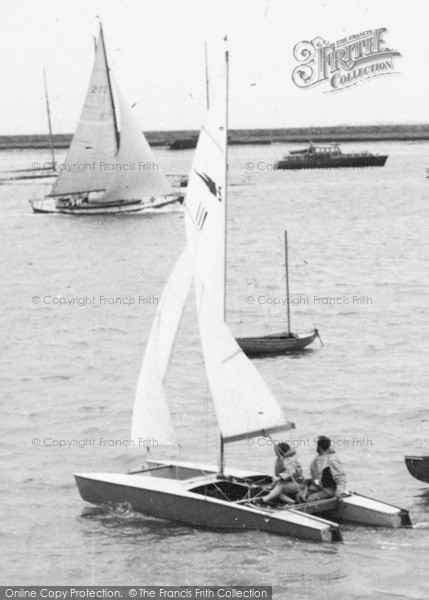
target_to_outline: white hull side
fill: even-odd
[[[290,509],[274,510],[265,507],[246,505],[194,493],[190,488],[196,488],[217,481],[212,477],[204,477],[191,480],[180,481],[142,475],[96,473],[92,474],[76,474],[75,478],[82,498],[93,504],[103,504],[127,502],[134,511],[153,517],[184,523],[197,527],[226,530],[261,530],[282,535],[323,542],[341,541],[341,536],[337,524],[318,517]]]
[[[181,203],[182,198],[178,196],[168,197],[159,198],[152,202],[141,200],[130,202],[104,204],[100,203],[98,207],[95,203],[88,203],[88,205],[81,204],[78,206],[60,206],[55,198],[46,198],[42,200],[30,200],[33,211],[37,213],[54,213],[76,215],[114,214],[140,212],[159,209],[171,205]]]
[[[216,498],[192,491],[216,481],[217,466],[185,462],[158,461],[149,463],[152,470],[144,473],[116,474],[100,473],[75,475],[79,491],[83,499],[94,504],[128,502],[135,511],[159,518],[182,522],[201,527],[228,529],[257,529],[288,536],[320,541],[336,541],[342,538],[336,520],[371,526],[395,528],[411,526],[408,511],[356,494],[351,494],[340,500],[334,498],[290,507],[272,508],[241,501],[237,502]],[[226,472],[226,477],[242,480],[252,478],[257,480],[268,476],[264,474],[229,468]]]

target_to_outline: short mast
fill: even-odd
[[[119,149],[119,134],[117,122],[113,93],[111,82],[109,65],[108,64],[107,56],[102,25],[100,21],[100,35],[103,48],[103,52],[104,56],[106,69],[108,85],[109,89],[113,114],[113,120],[114,124],[115,134],[117,149]]]
[[[290,319],[290,313],[289,290],[289,285],[288,262],[288,244],[287,231],[284,232],[285,248],[285,267],[286,287],[286,291],[287,313],[287,330],[289,336],[291,332]]]
[[[224,449],[225,444],[224,441],[222,434],[220,436],[220,456],[219,473],[219,477],[223,477],[224,475],[224,466],[225,462]]]
[[[49,100],[48,95],[47,84],[46,73],[45,69],[43,70],[45,94],[48,122],[49,136],[52,160],[52,169],[55,169],[55,161],[54,146],[52,133],[51,118]]]

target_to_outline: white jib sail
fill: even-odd
[[[188,244],[193,266],[200,335],[207,375],[222,436],[226,442],[293,428],[293,424],[287,421],[280,407],[260,375],[239,347],[224,321],[225,269],[225,214],[227,121],[226,93],[227,79],[225,74],[217,96],[211,106],[206,123],[201,132],[189,180],[185,208]]]
[[[156,159],[144,135],[140,130],[131,108],[127,103],[116,85],[119,103],[121,123],[120,148],[115,160],[113,177],[106,192],[103,196],[103,201],[126,200],[139,200],[152,197],[169,195],[174,193],[172,188]]]
[[[117,150],[116,134],[114,112],[108,73],[103,37],[100,31],[96,47],[93,71],[79,122],[64,162],[61,166],[58,177],[54,184],[50,195],[54,196],[105,190],[112,177],[112,172],[108,167],[113,163]]]
[[[146,347],[136,391],[132,421],[131,437],[136,448],[165,445],[176,445],[177,441],[166,398],[163,384],[183,311],[192,281],[192,271],[187,247],[185,248],[175,266],[167,282],[159,302]]]

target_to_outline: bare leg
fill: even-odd
[[[334,491],[329,489],[321,489],[309,494],[306,499],[308,502],[320,500],[334,497]]]
[[[274,499],[279,497],[283,500],[288,503],[294,503],[294,497],[301,495],[301,487],[297,484],[293,482],[283,483],[285,482],[279,482],[271,492],[267,496],[263,497],[263,502],[268,502]]]

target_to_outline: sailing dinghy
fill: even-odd
[[[42,199],[29,200],[35,213],[59,213],[83,215],[138,212],[149,209],[158,209],[183,200],[183,195],[176,194],[159,166],[147,141],[138,126],[131,109],[118,89],[119,107],[121,122],[121,132],[119,136],[113,93],[102,28],[100,24],[100,32],[96,46],[94,64],[89,86],[78,126],[71,143],[64,164],[60,165],[58,176],[49,195]]]
[[[135,448],[148,439],[155,440],[154,446],[177,445],[177,440],[163,385],[177,332],[190,287],[194,283],[199,331],[206,372],[220,430],[220,466],[180,461],[150,461],[143,470],[127,473],[79,473],[74,475],[82,500],[98,505],[126,503],[135,511],[154,517],[184,523],[198,527],[228,530],[258,530],[316,541],[331,542],[342,540],[338,519],[375,526],[400,527],[410,525],[407,511],[355,494],[304,504],[267,506],[259,501],[272,477],[265,473],[225,467],[224,452],[225,444],[287,431],[295,426],[285,418],[282,410],[260,375],[238,345],[224,320],[225,284],[225,254],[228,73],[226,68],[219,94],[212,104],[205,124],[201,132],[190,175],[185,207],[185,218],[188,243],[169,278],[160,299],[145,351],[134,403],[131,438]]]
[[[297,352],[302,350],[312,343],[316,337],[320,337],[317,329],[306,333],[292,333],[291,328],[290,305],[289,279],[288,264],[288,244],[287,233],[285,230],[285,261],[287,324],[287,331],[275,334],[253,337],[245,337],[237,338],[238,344],[248,356],[261,356],[276,355]]]

